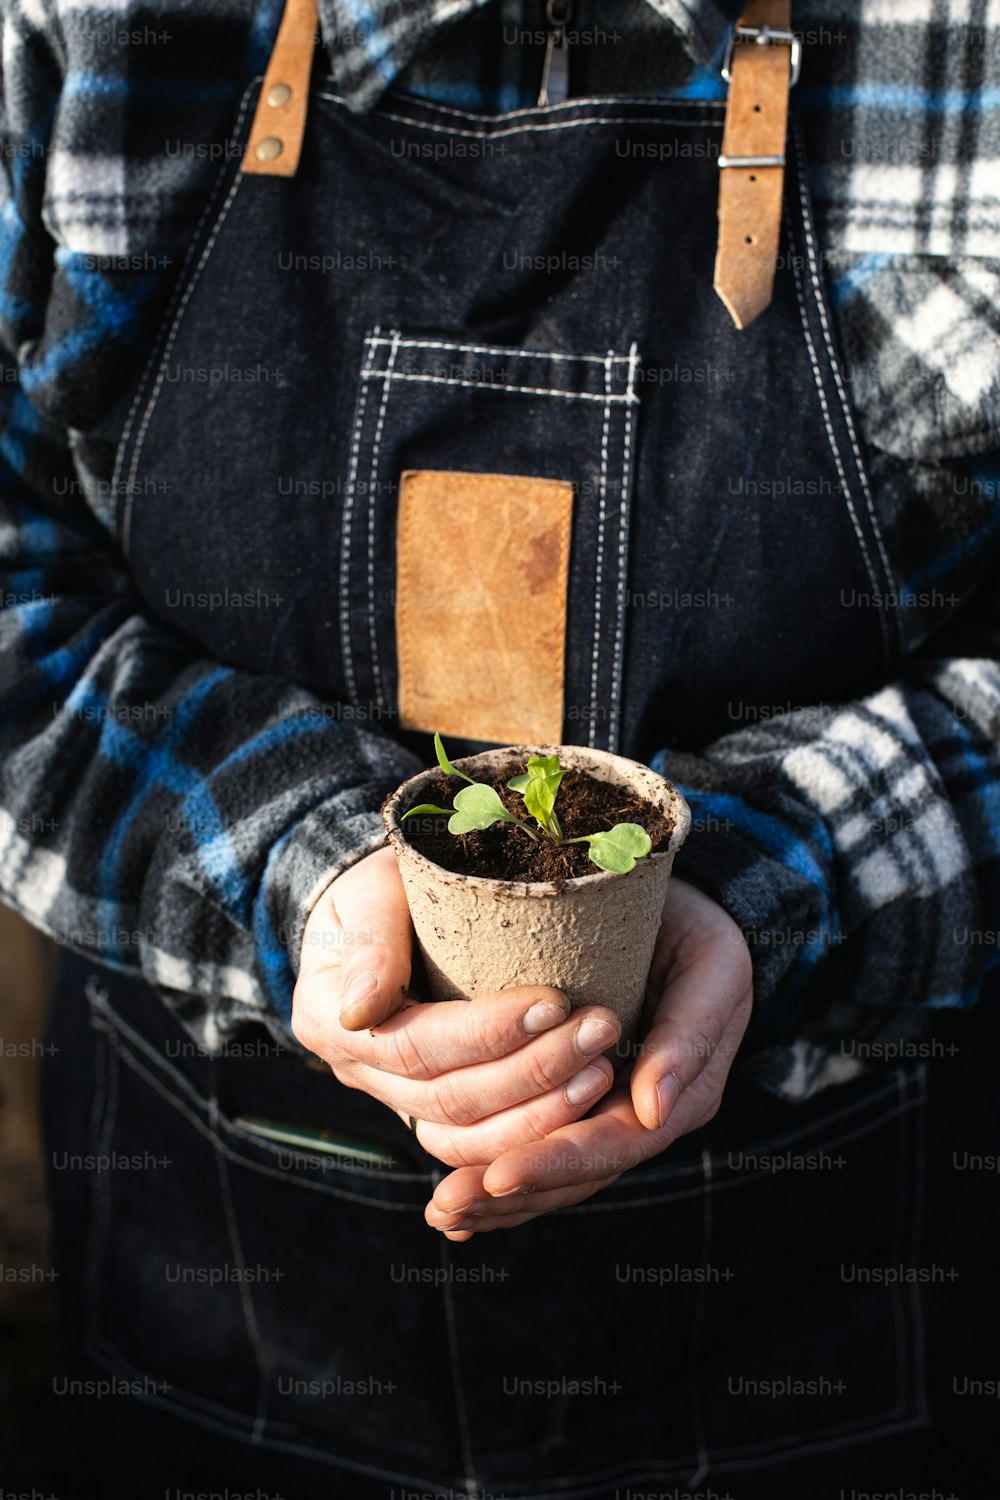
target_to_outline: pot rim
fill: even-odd
[[[552,881],[533,882],[469,875],[447,869],[419,851],[406,837],[401,828],[394,805],[407,787],[420,778],[433,773],[436,767],[427,767],[402,783],[383,804],[382,813],[388,837],[393,847],[405,849],[408,858],[434,872],[441,872],[473,885],[534,897],[554,898],[600,882],[628,878],[616,872],[597,869],[593,875],[573,877],[559,883]],[[486,755],[507,754],[516,756],[559,753],[568,752],[594,758],[598,766],[607,758],[658,779],[669,791],[675,821],[667,847],[652,853],[636,864],[635,868],[673,858],[687,836],[691,821],[690,807],[674,784],[648,766],[612,752],[596,750],[586,746],[547,746],[520,745],[496,747],[451,761],[453,765],[462,769]]]

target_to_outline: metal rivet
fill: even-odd
[[[259,141],[255,149],[255,156],[262,161],[271,161],[278,157],[283,149],[283,143],[278,137],[268,136]]]
[[[267,102],[269,106],[276,108],[286,105],[292,97],[292,88],[285,83],[275,83],[267,92]]]

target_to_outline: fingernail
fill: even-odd
[[[605,1072],[595,1065],[589,1065],[572,1078],[565,1086],[564,1094],[568,1103],[576,1105],[596,1095],[606,1087],[608,1079]]]
[[[568,1014],[568,1010],[552,1001],[538,1001],[524,1014],[522,1022],[523,1029],[530,1034],[537,1034],[558,1024],[565,1020]]]
[[[451,1232],[464,1230],[474,1227],[474,1222],[470,1219],[463,1219],[456,1223],[442,1226],[443,1231]]]
[[[533,1190],[533,1184],[518,1184],[514,1186],[499,1192],[491,1192],[492,1198],[504,1197],[519,1193],[525,1193]]]
[[[679,1082],[673,1073],[669,1073],[659,1081],[656,1088],[658,1121],[660,1128],[665,1124],[675,1104],[681,1090]]]
[[[361,971],[352,977],[344,993],[340,1007],[341,1017],[353,1006],[375,991],[378,987],[378,976],[372,971]]]
[[[486,1201],[478,1200],[461,1205],[450,1212],[468,1215],[473,1215],[480,1214],[486,1211],[489,1205]]]
[[[575,1038],[577,1048],[582,1054],[587,1055],[603,1051],[612,1045],[619,1035],[619,1029],[611,1023],[596,1017],[590,1017],[582,1022],[577,1029]]]

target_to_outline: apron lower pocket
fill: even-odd
[[[423,1223],[437,1167],[422,1155],[413,1170],[370,1166],[260,1138],[238,1122],[254,1111],[412,1150],[408,1135],[379,1104],[287,1056],[183,1062],[191,1043],[157,1014],[157,1037],[93,986],[88,993],[99,1044],[98,1089],[87,1148],[92,1210],[86,1269],[87,1354],[131,1392],[207,1428],[376,1481],[503,1494],[511,1500],[580,1499],[631,1485],[754,1474],[785,1458],[849,1447],[926,1422],[921,1263],[923,1077],[918,1069],[871,1075],[796,1110],[761,1133],[719,1119],[586,1202],[518,1228],[451,1245]]]
[[[339,1155],[263,1139],[238,1123],[260,1097],[252,1070],[290,1070],[283,1090],[265,1093],[267,1112],[305,1121],[318,1112],[310,1095],[332,1104],[326,1123],[338,1139],[371,1135],[371,1120],[384,1118],[382,1140],[401,1134],[389,1112],[290,1057],[213,1065],[238,1113],[222,1113],[214,1089],[207,1094],[96,991],[91,993],[92,1021],[98,1030],[101,1079],[88,1153],[94,1211],[86,1271],[87,1353],[127,1391],[216,1431],[330,1465],[332,1484],[337,1470],[399,1483],[450,1484],[462,1473],[441,1287],[439,1238],[424,1224],[423,1207],[434,1189],[431,1172],[359,1165]]]
[[[846,1093],[833,1089],[783,1132],[758,1139],[742,1128],[739,1143],[719,1149],[720,1131],[700,1131],[586,1202],[516,1230],[449,1248],[456,1271],[471,1250],[497,1277],[493,1286],[455,1285],[456,1364],[467,1408],[473,1469],[485,1491],[512,1497],[591,1497],[660,1483],[668,1489],[719,1475],[716,1490],[792,1457],[849,1447],[926,1422],[922,1291],[906,1268],[918,1267],[923,1181],[919,1149],[925,1104],[922,1078],[917,1072],[866,1079]]]

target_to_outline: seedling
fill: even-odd
[[[557,755],[529,758],[526,772],[510,779],[506,786],[522,793],[526,810],[535,822],[515,816],[507,810],[493,786],[476,782],[452,766],[445,752],[440,734],[435,733],[434,742],[438,763],[446,775],[469,783],[455,794],[452,809],[424,803],[409,809],[400,821],[416,814],[449,814],[448,831],[455,835],[486,829],[498,823],[512,824],[536,841],[547,839],[556,844],[588,843],[590,860],[601,869],[617,873],[628,873],[638,860],[649,854],[652,844],[648,833],[638,824],[625,822],[603,832],[569,838],[563,835],[555,809],[556,796],[567,769],[561,766]]]

